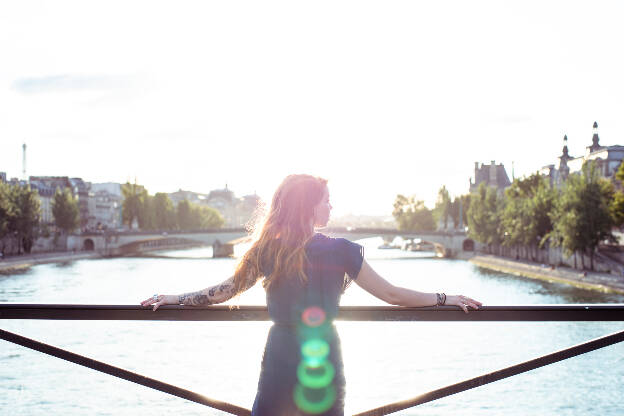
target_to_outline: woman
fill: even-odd
[[[390,304],[413,307],[440,305],[457,305],[467,313],[469,308],[477,309],[482,303],[467,297],[421,292],[394,286],[377,274],[363,258],[363,247],[345,239],[328,237],[314,232],[315,227],[323,227],[329,222],[331,208],[326,180],[308,175],[289,175],[282,183],[274,194],[269,212],[254,243],[241,260],[233,276],[219,284],[196,292],[179,295],[157,295],[142,302],[143,306],[153,305],[155,311],[160,305],[177,304],[204,306],[223,302],[251,287],[262,277],[267,299],[268,312],[274,324],[270,329],[263,357],[257,394],[252,409],[252,416],[271,416],[315,414],[330,415],[343,415],[345,384],[339,338],[333,325],[341,295],[353,279],[366,291]]]

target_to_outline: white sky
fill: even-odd
[[[624,7],[622,2],[476,1],[235,1],[157,2],[20,1],[0,3],[0,169],[10,176],[21,176],[21,143],[28,143],[28,175],[78,176],[93,182],[137,180],[152,193],[182,189],[204,192],[227,185],[239,195],[256,191],[267,200],[285,174],[307,172],[329,178],[335,214],[390,214],[396,193],[416,194],[432,206],[438,188],[445,183],[453,195],[468,192],[468,180],[474,173],[474,162],[503,161],[510,177],[513,159],[516,175],[527,174],[551,162],[560,154],[563,134],[568,134],[571,155],[580,155],[591,142],[592,123],[598,120],[601,144],[624,144]]]

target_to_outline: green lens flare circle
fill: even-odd
[[[330,409],[336,400],[336,393],[332,384],[324,388],[320,395],[323,398],[319,401],[312,401],[307,398],[305,394],[305,388],[301,384],[297,384],[294,391],[294,401],[298,408],[303,411],[310,414],[317,414],[322,413]]]
[[[321,362],[319,366],[311,367],[304,361],[302,361],[297,368],[297,376],[301,384],[306,387],[316,389],[325,387],[331,384],[335,374],[335,370],[333,366],[330,362],[326,361]]]
[[[307,360],[319,362],[326,358],[328,356],[330,349],[329,344],[325,341],[321,339],[312,339],[303,343],[301,351],[303,357]]]

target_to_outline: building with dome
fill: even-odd
[[[183,200],[187,200],[192,203],[211,207],[220,212],[224,219],[226,227],[241,227],[246,225],[253,216],[260,202],[260,198],[256,194],[237,197],[233,191],[229,189],[226,183],[225,188],[212,190],[207,194],[181,190],[168,194],[174,206]]]

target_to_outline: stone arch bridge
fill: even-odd
[[[245,228],[221,228],[189,231],[138,231],[95,233],[68,236],[68,249],[77,251],[92,250],[108,256],[131,255],[161,249],[171,249],[195,246],[212,246],[214,250],[214,257],[220,257],[232,255],[234,245],[251,240]],[[333,237],[341,237],[353,241],[373,237],[382,237],[389,239],[399,236],[405,239],[418,239],[431,244],[435,247],[438,254],[445,257],[454,257],[466,251],[473,251],[475,243],[462,231],[403,232],[395,229],[373,228],[349,228],[335,227],[322,230],[324,234]]]

